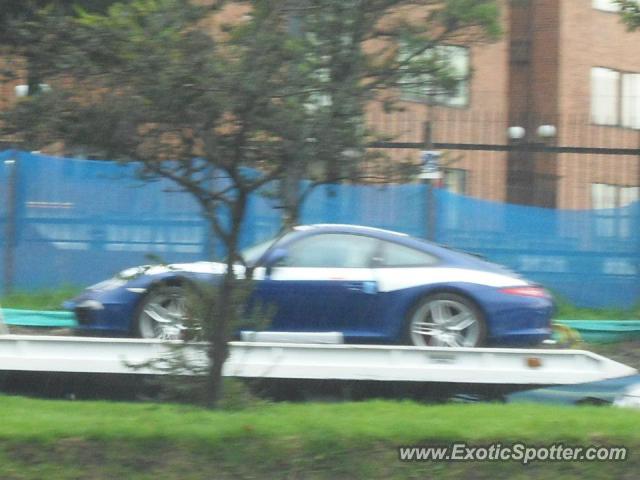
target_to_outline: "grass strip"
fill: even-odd
[[[28,292],[24,291],[19,291],[3,296],[0,300],[0,306],[7,308],[33,310],[63,310],[62,305],[63,302],[72,298],[78,294],[82,289],[71,286],[66,286],[57,289],[41,290]]]
[[[269,404],[238,411],[209,411],[194,407],[164,404],[52,401],[0,396],[0,477],[4,480],[47,480],[122,478],[135,479],[290,478],[330,479],[351,478],[487,478],[558,478],[562,479],[635,478],[640,462],[637,452],[640,445],[640,412],[606,407],[561,407],[541,405],[464,404],[426,405],[408,401],[372,401],[351,403]],[[525,466],[515,462],[428,462],[404,463],[399,461],[396,448],[401,445],[442,445],[453,441],[484,446],[496,440],[505,445],[516,441],[538,446],[561,442],[567,445],[624,445],[631,449],[629,461],[616,463],[574,462],[539,462]]]
[[[281,442],[293,438],[305,442],[332,445],[350,445],[380,441],[402,444],[419,442],[425,439],[478,441],[496,439],[520,441],[529,440],[544,442],[557,440],[590,441],[600,438],[618,441],[640,441],[640,411],[597,407],[565,407],[523,404],[458,404],[426,405],[408,401],[389,401],[375,400],[363,402],[293,404],[289,403],[268,404],[236,411],[211,411],[191,406],[150,403],[125,403],[82,401],[57,401],[5,396],[0,398],[2,417],[0,424],[0,439],[46,442],[66,438],[81,438],[92,440],[165,441],[190,444],[194,443],[219,447],[230,440],[260,438]]]

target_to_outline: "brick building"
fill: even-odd
[[[387,114],[379,104],[371,104],[367,114],[367,123],[378,131],[391,136],[395,142],[424,142],[423,126],[426,120],[431,124],[431,141],[442,144],[465,144],[468,148],[447,150],[444,159],[446,187],[456,192],[492,200],[570,209],[601,208],[624,206],[639,198],[640,156],[598,153],[597,148],[640,149],[640,57],[637,53],[640,31],[630,32],[622,25],[613,0],[500,0],[504,35],[497,42],[469,45],[445,45],[442,51],[463,79],[455,92],[444,94],[427,89],[412,89],[402,92],[403,111]],[[18,84],[0,83],[0,108],[6,107],[20,90]],[[215,20],[228,22],[245,14],[247,9],[234,7],[212,21],[211,28],[215,28]],[[543,146],[595,148],[585,153],[557,153],[541,150]],[[418,158],[416,149],[386,150],[391,159]],[[512,151],[504,151],[507,145],[515,146]]]
[[[432,124],[434,142],[477,144],[478,150],[453,150],[446,153],[449,160],[446,179],[449,188],[458,192],[493,200],[569,209],[622,207],[639,198],[640,172],[640,156],[603,154],[596,149],[617,148],[640,149],[640,56],[636,47],[640,44],[640,32],[628,32],[621,22],[613,0],[504,0],[502,4],[504,35],[498,42],[461,48],[456,53],[460,70],[471,75],[454,98],[441,99],[426,91],[422,98],[404,96],[406,110],[389,117],[373,106],[369,114],[370,123],[383,131],[392,133],[397,141],[418,142],[422,140],[422,123],[428,119]],[[546,147],[594,148],[580,153],[554,153],[542,150]],[[483,151],[488,145],[522,145],[511,152]],[[418,155],[407,151],[393,155]]]

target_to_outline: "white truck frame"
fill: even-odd
[[[461,383],[476,385],[510,385],[516,387],[573,384],[626,376],[638,373],[635,369],[591,352],[575,350],[497,348],[462,348],[296,343],[293,337],[288,343],[272,342],[230,342],[230,357],[225,364],[223,375],[246,378],[373,381],[388,382]],[[0,334],[0,371],[27,372],[53,372],[111,374],[160,374],[165,372],[149,368],[136,368],[132,367],[170,355],[172,342],[139,339],[74,337]],[[204,344],[187,344],[187,351],[196,361],[205,362]]]

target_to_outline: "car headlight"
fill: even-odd
[[[144,274],[148,267],[146,266],[142,266],[138,267],[134,267],[126,269],[118,273],[114,277],[96,284],[89,287],[90,290],[99,291],[103,291],[112,290],[123,286],[130,281]]]
[[[97,291],[103,291],[112,290],[120,287],[126,284],[127,280],[116,277],[114,277],[107,280],[98,283],[87,288],[90,290]]]
[[[131,280],[136,278],[144,274],[148,268],[148,266],[141,266],[139,267],[134,267],[126,269],[117,274],[115,278],[123,280]]]

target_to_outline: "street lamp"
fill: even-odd
[[[557,133],[557,129],[554,125],[546,124],[544,125],[540,125],[537,129],[537,136],[543,139],[547,139],[555,137]]]
[[[520,140],[524,138],[526,134],[526,131],[524,127],[518,126],[512,126],[507,129],[508,138],[512,140]]]

